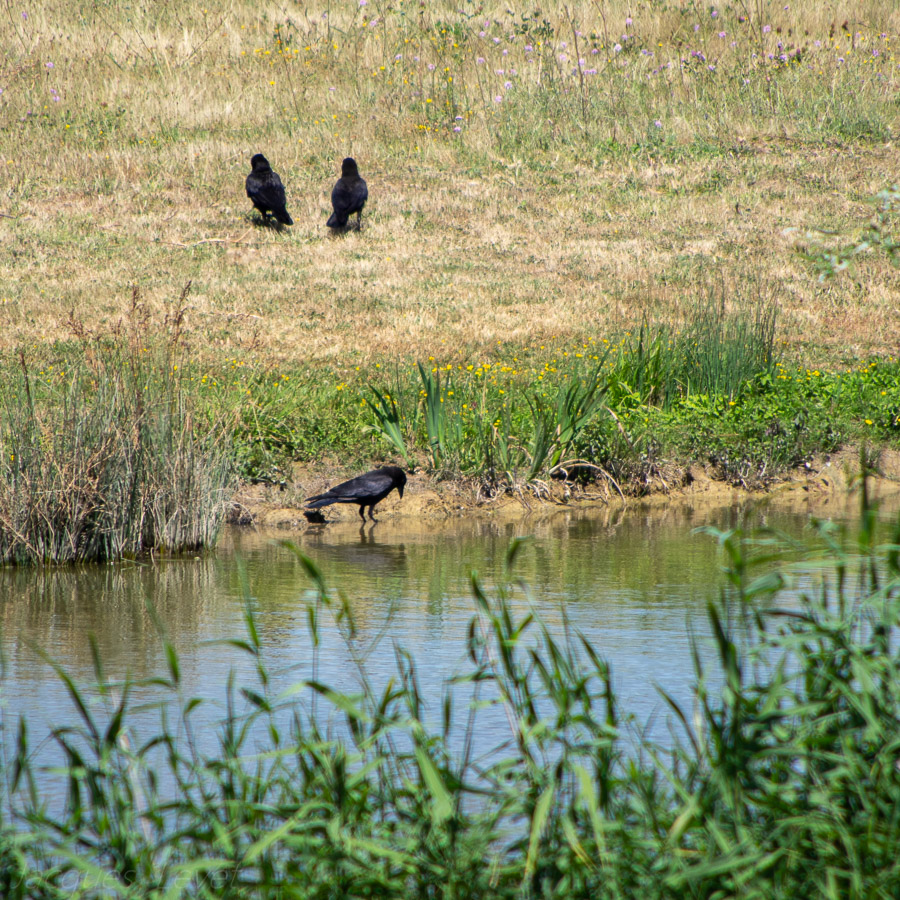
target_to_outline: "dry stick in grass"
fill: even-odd
[[[24,39],[16,26],[16,22],[14,16],[13,16],[10,2],[8,0],[5,4],[6,11],[12,28],[20,42],[26,55],[30,52]]]
[[[110,33],[119,39],[123,44],[128,52],[134,55],[137,59],[144,60],[140,53],[133,49],[129,43],[109,22],[103,15],[98,3],[93,5],[93,11],[104,25],[109,29]],[[107,51],[108,58],[122,71],[125,69],[120,65],[111,52]],[[147,46],[137,29],[134,28],[139,40],[152,56],[152,53]]]
[[[602,466],[580,459],[574,459],[555,465],[550,471],[551,476],[558,472],[563,472],[568,475],[567,468],[574,466],[584,467],[592,469],[606,477],[609,481],[616,489],[623,501],[625,500],[624,493],[615,478],[606,470]]]
[[[282,65],[291,95],[295,114],[299,124],[302,120],[302,116],[291,72],[291,66],[288,65],[284,52],[285,45],[280,36],[280,28],[276,25],[276,34],[278,37],[282,52],[279,54],[282,59]],[[306,92],[304,89],[304,96]]]
[[[199,51],[209,40],[211,36],[219,30],[227,17],[227,14],[223,14],[212,28],[207,33],[198,45],[195,46],[189,55],[185,60],[183,65],[186,65]]]
[[[608,64],[611,60],[609,54],[611,51],[611,46],[607,21],[605,13],[601,5],[597,0],[593,0],[595,6],[601,19],[603,33],[604,47],[607,53]],[[617,116],[613,113],[612,120],[612,138],[614,142],[618,142],[617,131]],[[614,91],[613,87],[614,81],[612,77],[607,81],[610,86],[610,101],[614,100]],[[611,105],[614,110],[622,108],[620,104],[611,101]],[[603,69],[612,68],[611,76],[614,74],[614,70],[609,64]]]
[[[201,245],[206,244],[220,243],[225,244],[237,244],[242,242],[253,229],[249,229],[237,238],[214,238],[204,239],[191,243],[185,243],[170,241],[161,241],[157,242],[168,245],[188,249]]]
[[[582,115],[582,123],[584,128],[587,129],[587,113],[584,74],[582,66],[578,42],[578,30],[576,29],[574,20],[566,4],[563,7],[572,32],[575,52],[576,66],[579,78],[580,88],[580,99]]]

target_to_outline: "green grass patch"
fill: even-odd
[[[569,347],[553,341],[526,348],[502,344],[471,362],[460,353],[424,359],[306,369],[261,365],[234,356],[216,368],[202,366],[183,345],[150,333],[149,320],[78,339],[4,362],[8,392],[0,441],[5,494],[0,506],[5,561],[107,559],[154,549],[179,550],[209,545],[216,532],[232,471],[247,479],[290,481],[292,463],[322,461],[352,469],[392,458],[441,478],[479,478],[499,490],[556,477],[611,478],[640,490],[650,467],[710,463],[725,480],[757,487],[818,455],[852,443],[900,445],[900,362],[890,356],[837,372],[792,365],[779,357],[773,306],[762,303],[746,312],[729,312],[716,291],[708,290],[689,311],[680,330],[646,320],[639,329]]]
[[[328,457],[347,466],[390,457],[420,465],[440,477],[479,476],[506,486],[565,473],[570,469],[640,478],[646,465],[712,463],[726,479],[757,486],[818,455],[849,443],[900,444],[900,362],[891,356],[836,372],[791,365],[779,358],[773,306],[761,303],[748,313],[728,313],[712,292],[698,301],[680,330],[647,322],[637,331],[575,346],[500,347],[476,361],[430,359],[380,366],[350,366],[317,373],[266,369],[262,374],[233,360],[227,377],[200,379],[213,409],[237,403],[240,410],[236,441],[242,472],[252,477],[285,477],[291,461]]]

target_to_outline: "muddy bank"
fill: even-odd
[[[771,503],[809,503],[818,510],[849,511],[856,502],[860,468],[859,451],[850,449],[818,458],[805,467],[788,472],[761,491],[719,480],[710,466],[666,467],[640,484],[595,483],[583,485],[550,480],[490,493],[483,482],[460,480],[435,480],[424,474],[411,475],[402,500],[394,492],[377,506],[376,515],[379,519],[443,519],[463,516],[517,518],[568,508],[681,505],[715,507],[761,499]],[[296,529],[311,527],[303,515],[303,500],[357,473],[297,465],[291,482],[280,484],[243,484],[235,495],[228,521],[235,524]],[[883,450],[877,461],[877,474],[870,479],[870,491],[873,497],[886,498],[900,493],[900,450]],[[360,522],[356,505],[334,505],[324,510],[328,522]]]

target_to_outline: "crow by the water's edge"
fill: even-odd
[[[357,229],[361,228],[361,213],[368,197],[368,189],[365,181],[360,177],[356,161],[349,157],[342,160],[342,171],[341,178],[336,182],[331,195],[332,205],[334,211],[326,223],[328,227],[337,229],[346,227],[349,218],[353,213],[357,213]]]
[[[373,512],[374,506],[396,488],[401,499],[407,480],[406,474],[400,467],[387,466],[375,469],[340,484],[322,494],[311,497],[306,500],[309,510],[314,510],[336,503],[358,503],[361,517],[365,523],[365,507],[369,507],[369,516],[372,521],[376,521]]]
[[[293,221],[286,209],[286,197],[284,187],[278,174],[274,172],[264,155],[257,153],[250,159],[252,170],[246,179],[246,193],[252,201],[255,208],[262,214],[263,220],[267,220],[268,212],[272,213],[277,221],[285,225],[293,225]]]

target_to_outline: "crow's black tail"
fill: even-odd
[[[317,495],[306,500],[309,509],[317,509],[338,502],[338,498],[325,495]]]
[[[273,213],[277,220],[281,223],[289,226],[293,225],[293,221],[291,217],[287,212],[285,208],[280,210],[273,210]]]

